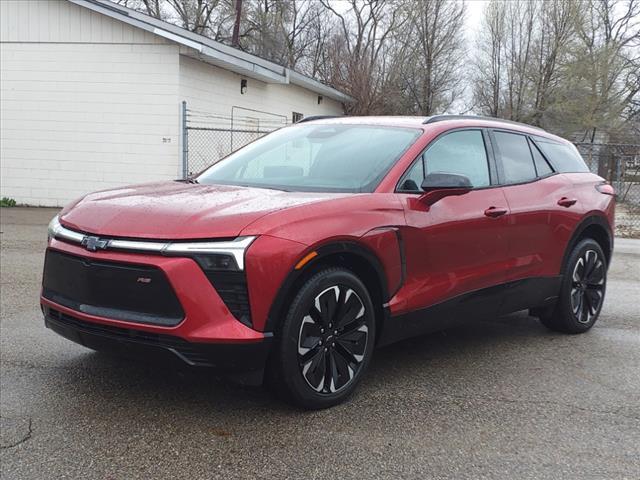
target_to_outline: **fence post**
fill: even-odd
[[[234,123],[234,107],[232,106],[231,122],[230,135],[230,153],[234,151],[233,147],[233,143]]]
[[[182,133],[182,178],[186,179],[188,175],[188,139],[187,116],[187,103],[183,99],[182,104],[181,113]]]

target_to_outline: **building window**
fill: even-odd
[[[317,101],[318,105],[322,104],[323,102],[323,97],[324,96],[320,95],[317,97]]]
[[[241,79],[241,90],[240,88],[241,94],[245,94],[247,90],[247,80],[245,79]]]
[[[301,113],[296,112],[292,112],[292,123],[296,123],[303,119],[304,117],[305,116]]]

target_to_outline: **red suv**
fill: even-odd
[[[50,224],[41,300],[47,326],[65,337],[93,349],[167,356],[189,365],[218,367],[252,382],[265,380],[295,403],[309,409],[335,405],[352,393],[370,363],[374,347],[448,326],[457,320],[500,315],[526,309],[552,330],[577,334],[591,329],[601,310],[613,243],[614,191],[600,176],[590,173],[572,143],[533,127],[483,117],[437,116],[428,118],[354,117],[309,119],[266,136],[237,151],[192,179],[127,187],[91,194],[66,207]]]

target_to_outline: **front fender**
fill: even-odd
[[[269,310],[268,318],[264,327],[265,331],[273,331],[277,328],[281,314],[287,302],[300,286],[308,275],[324,265],[340,265],[341,258],[346,264],[348,269],[356,258],[358,263],[367,265],[371,275],[362,279],[366,284],[373,281],[379,290],[380,296],[380,308],[386,305],[391,297],[400,287],[404,277],[404,258],[401,252],[401,241],[396,228],[392,227],[384,227],[369,231],[359,238],[336,238],[308,247],[301,252],[296,260],[291,263],[289,271],[279,289]],[[295,268],[299,261],[306,258],[312,251],[315,255],[300,268]]]

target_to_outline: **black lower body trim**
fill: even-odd
[[[378,345],[385,345],[415,336],[435,332],[462,324],[469,320],[489,318],[531,308],[543,308],[554,304],[560,291],[562,276],[530,278],[506,283],[468,293],[429,307],[397,316],[385,316],[382,332],[378,341]]]
[[[503,315],[531,308],[545,307],[555,303],[559,294],[563,277],[561,275],[552,277],[538,277],[525,279],[504,284],[504,289],[498,314]]]
[[[94,350],[110,352],[154,362],[160,361],[198,367],[211,367],[228,373],[245,372],[254,372],[261,376],[265,366],[271,345],[271,337],[266,337],[263,341],[246,344],[215,344],[190,342],[178,337],[125,328],[117,327],[84,321],[51,308],[43,307],[46,326],[63,337]]]

